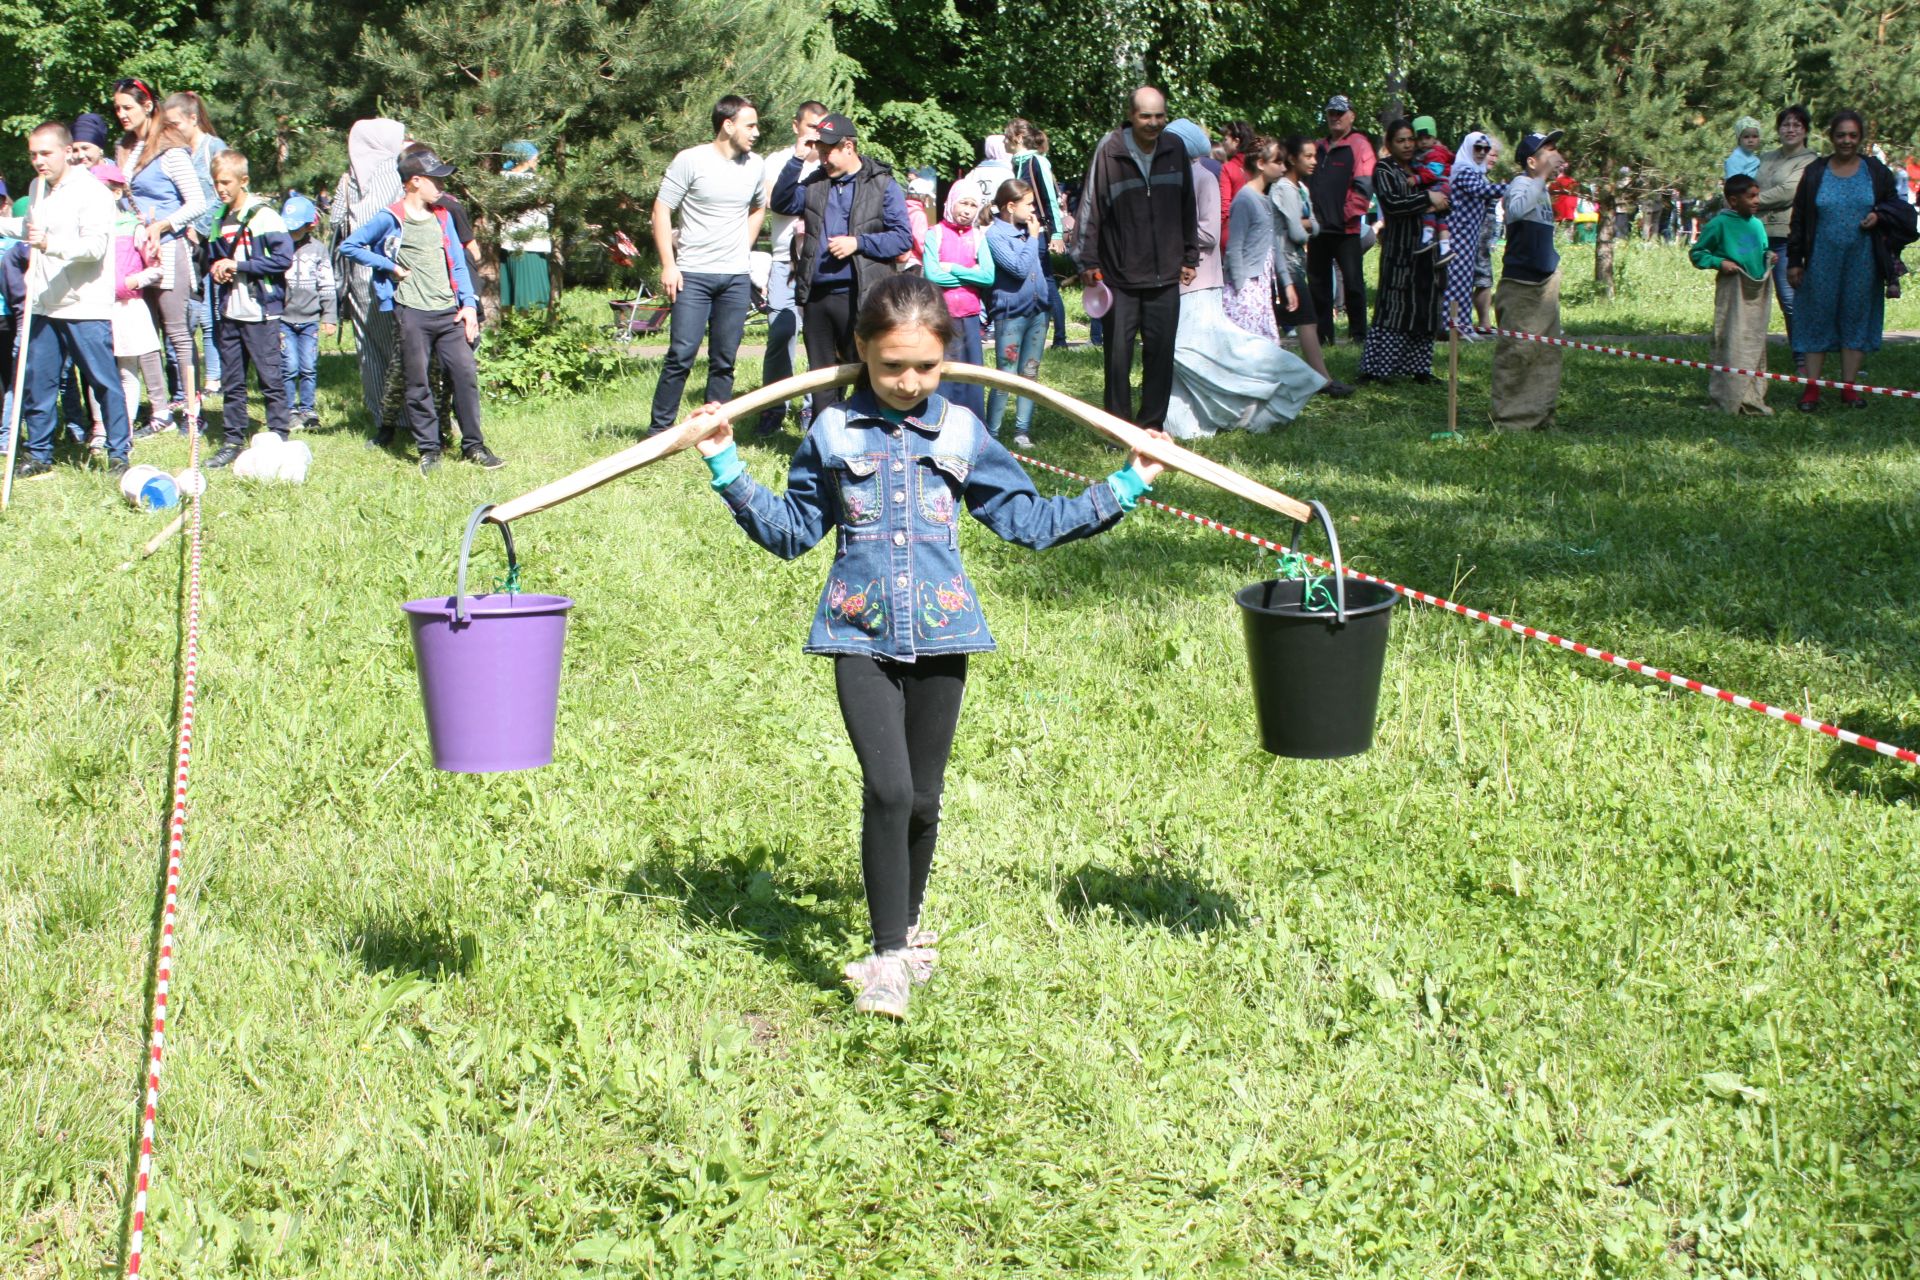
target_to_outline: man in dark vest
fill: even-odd
[[[1172,388],[1181,285],[1192,281],[1200,258],[1195,195],[1186,146],[1165,131],[1168,120],[1166,99],[1159,90],[1144,85],[1128,96],[1127,123],[1106,136],[1096,147],[1082,191],[1076,249],[1084,286],[1104,282],[1113,298],[1105,320],[1105,408],[1112,414],[1152,429],[1163,425]],[[1140,416],[1133,415],[1131,384],[1134,336],[1142,340],[1142,383]]]
[[[860,303],[878,283],[896,270],[894,260],[914,248],[904,197],[888,166],[858,154],[854,124],[842,114],[832,113],[820,120],[814,145],[819,167],[802,177],[802,158],[790,156],[773,189],[772,206],[776,212],[801,217],[801,229],[794,239],[793,278],[796,298],[801,308],[809,368],[817,369],[858,359],[853,336]],[[840,388],[830,388],[813,393],[813,409],[816,414],[840,398]]]

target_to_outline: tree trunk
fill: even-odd
[[[1615,215],[1617,188],[1609,184],[1597,189],[1595,194],[1596,216],[1596,232],[1595,283],[1605,289],[1609,301],[1614,297]]]

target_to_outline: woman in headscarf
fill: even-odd
[[[983,364],[983,330],[986,293],[995,279],[995,268],[979,218],[983,206],[972,183],[956,182],[950,188],[941,221],[928,229],[924,241],[921,271],[925,278],[942,289],[949,315],[954,320],[954,337],[945,351],[948,362],[978,365]],[[984,420],[986,416],[985,394],[978,384],[942,380],[937,391],[943,398],[966,408]]]
[[[1218,181],[1202,160],[1211,158],[1211,139],[1197,123],[1181,118],[1167,127],[1187,149],[1193,178],[1200,258],[1193,280],[1182,286],[1173,385],[1165,426],[1175,438],[1189,439],[1236,427],[1262,432],[1291,421],[1327,380],[1270,338],[1237,326],[1227,317],[1221,249]],[[1263,234],[1270,244],[1274,235],[1269,222]],[[1269,302],[1267,324],[1272,324]]]
[[[1445,332],[1439,267],[1433,254],[1419,254],[1423,215],[1429,210],[1445,214],[1450,209],[1447,195],[1419,186],[1413,166],[1415,135],[1410,121],[1397,118],[1386,127],[1386,154],[1375,169],[1375,193],[1386,223],[1378,241],[1381,252],[1374,318],[1366,336],[1358,376],[1361,381],[1385,382],[1405,375],[1420,383],[1431,382],[1433,338]]]
[[[543,310],[552,304],[549,259],[551,251],[550,213],[546,205],[533,205],[509,220],[500,233],[502,256],[500,279],[502,309]],[[531,191],[538,185],[539,148],[527,139],[506,143],[500,172]]]
[[[1444,316],[1445,327],[1460,330],[1463,340],[1477,340],[1474,330],[1476,312],[1484,314],[1490,301],[1493,282],[1490,258],[1491,239],[1485,233],[1494,216],[1495,205],[1505,195],[1505,184],[1491,182],[1487,169],[1493,153],[1493,140],[1484,132],[1472,131],[1461,141],[1451,173],[1451,208],[1448,215],[1451,240],[1458,250],[1448,269]]]
[[[396,120],[378,118],[356,121],[348,135],[349,168],[340,181],[330,207],[329,220],[336,246],[377,212],[400,200],[404,190],[396,165],[406,142],[406,127]],[[392,313],[379,310],[373,296],[371,270],[342,258],[336,258],[336,276],[343,282],[347,315],[353,328],[363,387],[363,399],[373,426],[373,441],[388,442],[401,414],[397,398],[388,396],[390,381],[400,383],[394,352],[396,337]]]

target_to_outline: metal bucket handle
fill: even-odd
[[[1324,505],[1317,500],[1308,499],[1308,504],[1313,510],[1327,538],[1331,553],[1334,568],[1333,577],[1335,582],[1336,620],[1341,625],[1345,625],[1347,617],[1344,584],[1346,575],[1336,530],[1330,515]],[[1293,538],[1287,550],[1297,552],[1306,526],[1306,522],[1295,522]]]
[[[466,588],[469,559],[476,532],[495,504],[480,505],[471,516],[463,537],[458,564],[455,605],[455,618],[457,623],[468,622]],[[509,524],[501,523],[496,526],[504,540],[507,557],[509,582],[517,580],[517,560]]]

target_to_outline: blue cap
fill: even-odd
[[[537,146],[529,140],[517,140],[506,143],[502,148],[502,153],[506,157],[501,164],[501,169],[504,173],[513,171],[522,164],[532,163],[537,160],[539,153]]]
[[[282,207],[282,217],[288,231],[294,231],[311,225],[317,220],[317,210],[313,201],[303,194],[296,192],[287,197]]]

